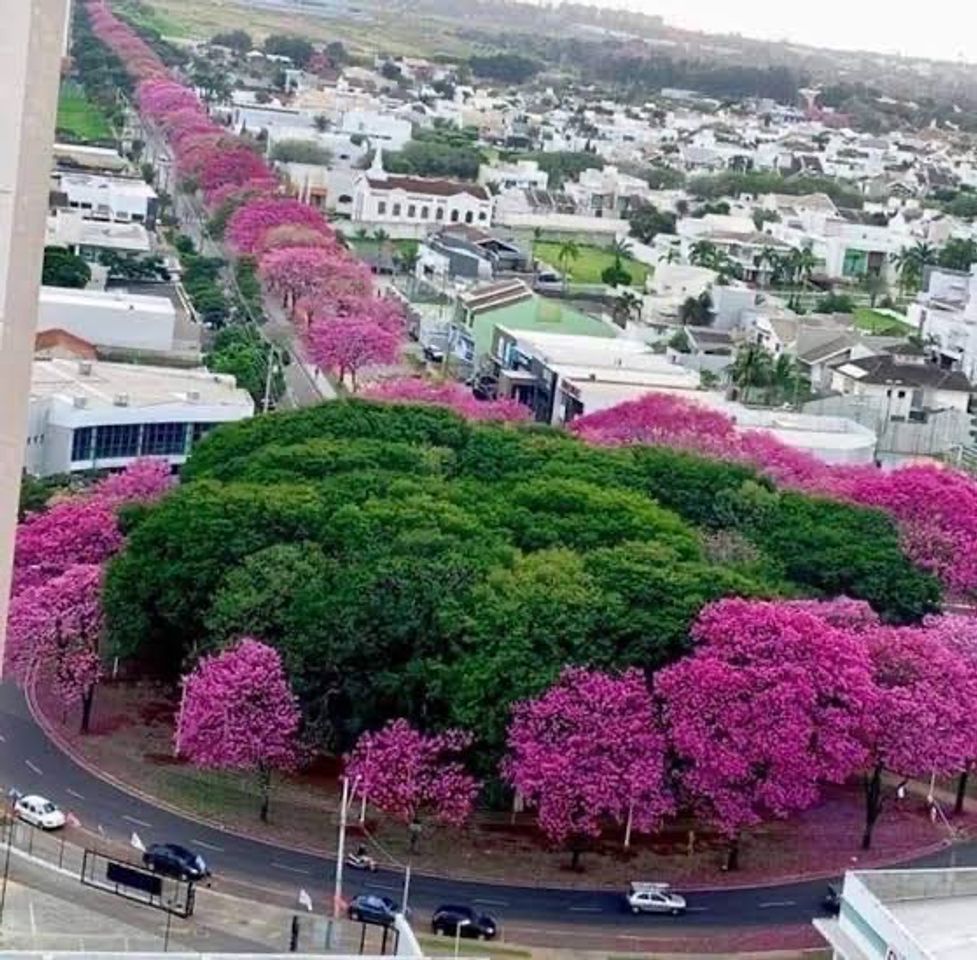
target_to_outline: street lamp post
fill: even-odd
[[[455,960],[458,960],[460,949],[461,932],[463,928],[469,926],[472,922],[467,918],[459,918],[456,928],[454,951],[454,956]]]

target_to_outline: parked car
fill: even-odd
[[[387,926],[393,923],[397,912],[399,912],[399,905],[389,897],[366,893],[353,897],[349,903],[348,910],[348,916],[350,920]]]
[[[826,892],[822,900],[822,906],[824,911],[830,915],[836,916],[840,913],[842,900],[841,889],[837,884],[829,884]]]
[[[485,940],[493,939],[497,935],[498,925],[496,919],[488,915],[478,913],[468,906],[442,905],[432,915],[431,927],[434,934],[454,936],[460,931],[460,936]]]
[[[44,797],[37,795],[27,795],[17,799],[14,810],[17,816],[24,821],[38,828],[48,830],[58,829],[64,826],[66,822],[65,814],[54,804]]]
[[[653,883],[631,882],[625,899],[633,914],[644,913],[650,913],[669,914],[675,916],[682,914],[686,911],[686,902],[684,897],[672,892],[669,885],[665,883]]]
[[[211,873],[204,859],[193,851],[179,844],[165,843],[153,843],[143,853],[143,864],[156,873],[183,880],[198,881],[206,879]]]

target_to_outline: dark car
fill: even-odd
[[[399,910],[399,905],[389,897],[366,893],[353,897],[348,906],[348,916],[350,920],[387,926],[394,922],[395,915]]]
[[[157,873],[183,880],[200,881],[210,876],[210,871],[204,859],[193,851],[178,844],[151,844],[143,853],[143,862],[145,866]]]
[[[489,940],[497,936],[498,922],[492,916],[476,913],[470,906],[444,905],[434,911],[431,923],[432,933],[453,936],[459,933],[461,937]]]
[[[842,900],[841,891],[838,885],[834,884],[829,884],[826,892],[822,900],[822,906],[825,912],[833,916],[837,916],[840,913]]]

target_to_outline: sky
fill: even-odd
[[[783,0],[589,0],[597,5],[628,9],[661,16],[671,25],[714,33],[738,33],[744,36],[770,40],[789,40],[810,45],[846,49],[861,49],[949,60],[963,59],[977,64],[977,5],[971,0],[928,0],[923,4],[911,4],[904,0],[818,0],[794,3]]]

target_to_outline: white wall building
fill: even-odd
[[[504,163],[497,165],[482,164],[479,170],[478,182],[483,185],[494,185],[503,190],[514,189],[535,189],[544,191],[548,189],[549,175],[546,171],[540,169],[537,161],[527,160],[519,160],[512,163]]]
[[[366,110],[347,110],[342,114],[338,126],[340,132],[347,135],[356,135],[368,138],[372,144],[394,151],[400,150],[412,137],[412,125],[409,121],[382,112]]]
[[[370,169],[357,179],[354,188],[352,222],[386,228],[392,233],[400,228],[413,228],[419,235],[446,225],[459,223],[487,227],[492,224],[494,201],[487,188],[467,182],[393,175],[386,173],[382,165],[382,150],[378,149]]]
[[[249,393],[237,387],[233,376],[214,374],[202,369],[189,370],[126,364],[55,359],[34,361],[31,384],[25,468],[36,476],[95,469],[122,468],[139,456],[165,456],[172,464],[184,463],[192,444],[217,424],[242,420],[253,415],[254,405]]]
[[[86,218],[111,221],[144,223],[151,228],[155,222],[158,205],[157,195],[153,187],[139,179],[106,177],[89,174],[60,172],[54,175],[52,188],[65,194],[70,208],[81,210]]]
[[[967,274],[955,271],[933,269],[927,271],[924,291],[920,293],[915,304],[911,305],[908,312],[908,321],[919,329],[920,336],[931,345],[940,365],[958,369],[973,382],[977,382],[977,272]]]
[[[91,262],[96,262],[101,251],[108,251],[123,254],[150,254],[152,247],[149,233],[143,224],[136,222],[120,222],[87,219],[79,210],[58,209],[47,218],[45,245],[63,247]]]
[[[175,306],[169,298],[132,294],[119,291],[80,290],[57,287],[41,287],[37,327],[38,332],[50,330],[63,330],[95,346],[125,349],[167,352],[173,349],[176,314]]]
[[[832,949],[832,960],[970,960],[977,955],[977,868],[903,870],[849,871],[844,880],[840,913],[836,919],[819,918],[812,922]]]

